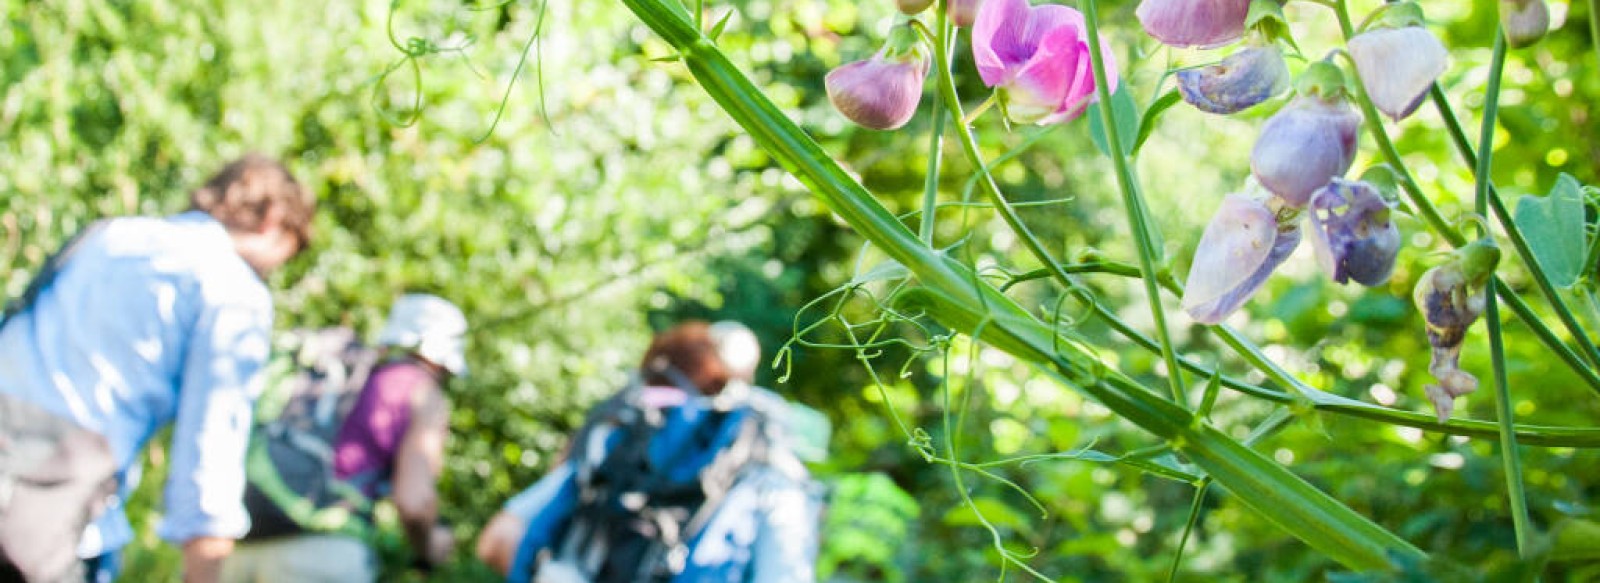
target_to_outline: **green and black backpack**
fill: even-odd
[[[293,333],[284,338],[280,357],[273,362],[268,389],[259,400],[246,461],[248,481],[244,500],[252,522],[246,541],[307,532],[346,534],[363,538],[370,534],[372,501],[364,492],[365,482],[379,476],[357,476],[342,480],[335,477],[334,455],[336,439],[373,369],[380,363],[381,351],[358,342],[353,331],[343,327]]]

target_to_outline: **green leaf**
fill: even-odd
[[[1111,96],[1112,117],[1116,126],[1124,155],[1131,155],[1134,150],[1135,139],[1131,139],[1139,130],[1139,117],[1137,105],[1123,84]],[[1096,109],[1094,114],[1090,115],[1090,125],[1091,139],[1100,152],[1109,155],[1110,151],[1104,126]]]
[[[972,504],[956,506],[946,513],[941,519],[945,524],[953,526],[979,526],[985,521],[996,527],[1024,533],[1032,532],[1026,515],[998,499],[980,496],[972,498]]]
[[[1553,540],[1550,559],[1556,561],[1591,560],[1600,559],[1600,524],[1591,521],[1578,519],[1567,519],[1558,523],[1554,529]]]
[[[1585,256],[1585,207],[1581,184],[1570,175],[1562,174],[1549,194],[1544,197],[1524,196],[1518,203],[1514,215],[1514,221],[1526,238],[1535,258],[1544,269],[1554,285],[1563,288],[1570,288],[1582,273]]]
[[[724,31],[734,13],[734,10],[729,10],[713,27],[707,36],[713,41],[717,40]]]
[[[1159,116],[1181,100],[1181,95],[1178,91],[1174,90],[1166,93],[1156,100],[1144,113],[1139,123],[1138,133],[1132,148],[1132,152],[1137,153],[1153,132],[1156,120]]]

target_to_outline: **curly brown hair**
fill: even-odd
[[[654,385],[677,386],[669,370],[675,370],[692,383],[705,395],[718,395],[730,380],[730,372],[720,358],[708,324],[700,321],[688,321],[677,325],[657,335],[646,352],[640,366],[645,382]]]
[[[191,209],[205,211],[232,231],[258,231],[269,214],[275,211],[279,213],[282,226],[299,241],[301,250],[306,247],[311,237],[311,223],[316,203],[313,193],[301,185],[284,165],[275,159],[259,154],[247,154],[223,167],[202,186],[190,195]]]

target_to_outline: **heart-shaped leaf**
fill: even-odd
[[[1585,257],[1585,206],[1581,184],[1570,175],[1562,174],[1549,194],[1544,197],[1525,196],[1518,202],[1513,221],[1523,233],[1535,258],[1555,286],[1570,288],[1582,274]]]

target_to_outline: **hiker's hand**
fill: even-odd
[[[219,581],[222,562],[233,550],[234,543],[232,539],[217,537],[198,537],[188,541],[183,545],[184,577],[185,583],[214,583]]]
[[[427,551],[427,561],[435,567],[442,565],[450,560],[455,551],[456,541],[452,529],[443,524],[436,524],[431,531]]]

